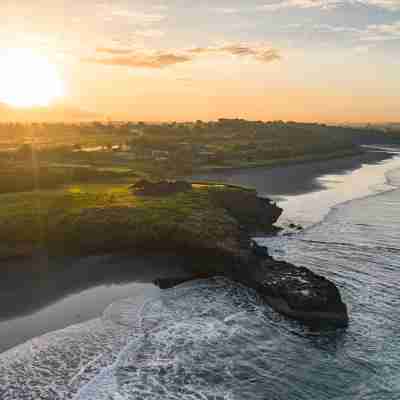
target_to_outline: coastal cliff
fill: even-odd
[[[184,267],[192,279],[222,275],[255,289],[276,310],[288,316],[308,322],[332,322],[339,325],[346,325],[348,321],[347,311],[336,286],[331,282],[307,269],[276,261],[268,255],[267,250],[254,245],[250,237],[255,233],[273,234],[278,230],[274,225],[282,213],[281,209],[268,199],[258,197],[255,190],[231,185],[179,182],[157,182],[139,181],[132,185],[93,185],[66,187],[60,190],[21,193],[10,195],[0,205],[0,258],[5,259],[20,256],[29,257],[38,253],[50,256],[104,254],[130,251],[137,253],[179,254],[186,259]],[[178,277],[168,282],[158,282],[163,287],[172,286],[182,280]]]
[[[267,234],[275,233],[277,229],[274,225],[284,211],[268,199],[257,196],[255,191],[233,186],[222,186],[217,184],[208,186],[210,199],[215,206],[223,208],[237,222],[239,229],[231,232],[234,245],[226,252],[227,248],[222,248],[225,254],[218,259],[218,248],[213,260],[207,252],[197,256],[197,263],[192,260],[188,266],[196,276],[211,276],[215,274],[222,274],[240,283],[255,289],[258,293],[271,307],[285,315],[309,323],[330,323],[340,326],[346,326],[348,322],[347,306],[342,302],[339,290],[331,281],[303,267],[298,267],[283,261],[277,261],[268,255],[268,249],[259,246],[251,238],[251,233],[260,232]],[[182,182],[166,184],[147,184],[137,189],[143,194],[156,192],[160,195],[169,194],[175,190],[190,190]],[[165,288],[174,286],[183,280],[171,278],[157,281],[160,286]]]

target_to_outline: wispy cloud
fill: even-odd
[[[110,15],[116,17],[123,17],[131,19],[135,22],[137,23],[138,22],[144,24],[148,24],[157,23],[163,21],[165,18],[165,16],[161,14],[157,13],[148,13],[133,11],[131,11],[123,9],[112,9]]]
[[[309,29],[318,33],[343,34],[351,35],[352,38],[362,42],[372,42],[400,40],[400,20],[392,23],[382,24],[371,24],[361,28],[358,28],[350,26],[323,24],[312,25]],[[297,31],[298,30],[303,30],[306,28],[302,25],[292,25],[289,27]]]
[[[314,8],[325,10],[331,10],[340,6],[357,5],[372,6],[382,8],[391,11],[396,11],[400,10],[400,0],[270,0],[258,8],[268,11],[276,11],[289,8],[311,9]]]
[[[135,68],[150,68],[159,69],[192,61],[199,57],[209,55],[228,55],[236,57],[250,57],[259,62],[268,63],[277,60],[281,58],[278,50],[266,46],[235,44],[229,44],[225,45],[212,47],[199,47],[181,50],[169,51],[139,51],[131,49],[107,47],[100,47],[96,49],[96,56],[83,59],[83,61],[88,62],[106,65],[121,66]]]
[[[218,13],[223,14],[236,14],[240,12],[241,11],[237,8],[225,7],[214,7],[216,8],[211,9]]]
[[[96,49],[97,54],[98,53],[102,53],[116,55],[130,54],[132,51],[128,49],[123,49],[108,47],[100,47]]]
[[[389,10],[393,11],[397,11],[400,10],[400,1],[398,0],[355,0],[362,4],[363,4],[371,6],[375,6]]]
[[[84,59],[83,61],[105,65],[129,67],[132,68],[145,68],[160,69],[166,67],[191,61],[191,57],[184,54],[177,54],[170,52],[144,53],[133,53],[127,50],[120,50],[120,52],[110,49],[108,52],[112,57],[96,57]],[[104,48],[101,52],[104,53]]]
[[[166,8],[162,7],[154,7],[145,12],[144,11],[140,11],[131,7],[123,7],[119,5],[115,4],[99,4],[99,14],[106,20],[112,21],[118,19],[123,19],[127,21],[131,24],[146,26],[153,24],[159,23],[166,19],[166,15],[165,14]]]
[[[282,9],[291,8],[298,8],[305,9],[314,8],[327,9],[331,9],[336,7],[344,1],[341,0],[273,0],[264,4],[259,8],[268,11],[277,11]]]
[[[270,62],[281,58],[278,50],[269,47],[261,46],[255,46],[239,44],[230,44],[226,45],[213,47],[202,47],[190,49],[189,52],[196,54],[229,54],[235,56],[241,57],[248,56],[252,57],[257,60],[263,62]]]
[[[318,24],[313,26],[313,30],[324,33],[324,32],[329,33],[347,33],[358,34],[362,31],[361,30],[357,28],[349,26],[336,25],[324,24]]]
[[[165,36],[165,32],[161,30],[157,29],[140,29],[142,30],[137,30],[133,32],[133,36],[137,36],[147,38],[160,38],[164,36]]]
[[[362,32],[361,39],[363,41],[368,41],[373,42],[393,40],[400,40],[400,20],[390,24],[378,24],[370,25]]]

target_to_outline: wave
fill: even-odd
[[[240,399],[261,400],[266,398],[291,400],[314,399],[396,399],[400,389],[400,339],[398,308],[399,304],[397,283],[400,279],[400,260],[397,229],[400,223],[400,191],[394,187],[400,176],[400,170],[387,172],[387,180],[392,186],[390,191],[336,205],[321,222],[294,236],[273,238],[268,243],[274,254],[327,276],[339,285],[350,308],[350,328],[346,331],[314,331],[280,315],[264,304],[253,291],[222,278],[190,282],[165,291],[147,301],[141,298],[127,299],[111,304],[100,318],[39,337],[0,355],[0,399],[5,400],[34,399],[65,400],[195,399],[232,400]]]

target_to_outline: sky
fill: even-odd
[[[354,122],[383,122],[400,121],[400,0],[186,0],[0,0],[0,52],[9,49],[28,49],[44,57],[57,68],[64,83],[64,94],[53,107],[64,110],[66,120],[71,114],[101,118],[158,121],[210,120],[225,117],[270,120],[291,120],[335,123]],[[28,59],[21,73],[34,80]]]

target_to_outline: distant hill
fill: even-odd
[[[47,107],[17,108],[11,107],[4,103],[0,103],[0,122],[68,122],[91,121],[104,118],[101,115],[91,112],[72,107],[65,106],[60,104]]]

